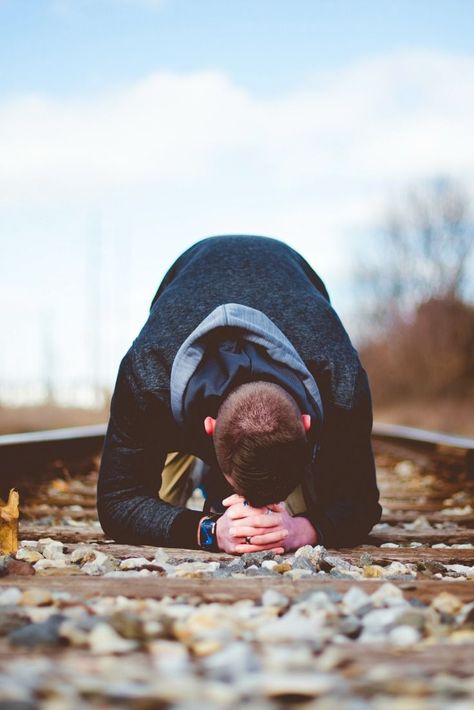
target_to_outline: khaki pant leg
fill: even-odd
[[[306,506],[302,490],[301,483],[297,488],[292,491],[285,501],[285,505],[289,513],[293,516],[306,512]]]
[[[190,473],[195,461],[195,457],[188,454],[182,454],[178,452],[173,452],[167,455],[162,475],[162,480],[159,495],[161,499],[173,505],[185,505],[193,490],[194,485]]]
[[[167,456],[162,474],[162,481],[159,493],[161,499],[173,505],[185,505],[193,491],[195,483],[190,475],[196,459],[193,455],[172,452]],[[296,489],[290,493],[285,502],[286,507],[288,511],[292,516],[306,512],[306,506],[302,490],[302,486],[298,485]]]

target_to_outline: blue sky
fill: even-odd
[[[0,280],[2,348],[0,354],[0,387],[40,392],[46,376],[70,391],[95,377],[111,385],[120,359],[145,319],[149,302],[163,273],[181,251],[202,236],[221,233],[257,233],[280,237],[301,251],[327,282],[335,304],[350,327],[352,296],[350,273],[354,254],[363,254],[369,234],[380,219],[387,201],[408,187],[439,175],[451,175],[472,191],[474,184],[474,90],[473,3],[467,1],[275,0],[0,0]]]
[[[0,90],[2,95],[13,95],[24,92],[38,92],[61,96],[87,92],[98,92],[136,80],[152,71],[191,72],[216,69],[224,72],[238,84],[256,93],[273,94],[299,86],[314,79],[319,70],[345,65],[359,59],[410,48],[443,50],[450,53],[471,54],[473,47],[473,3],[468,0],[341,0],[0,0],[0,65],[3,69]]]

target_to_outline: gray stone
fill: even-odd
[[[363,567],[367,565],[373,565],[374,559],[373,561],[373,556],[366,552],[364,552],[360,557],[358,562],[358,566]]]
[[[244,561],[241,556],[236,558],[225,566],[225,568],[231,572],[239,572],[245,569],[246,566]],[[221,569],[223,568],[221,564]]]
[[[395,624],[397,618],[400,614],[399,609],[395,608],[384,608],[380,609],[375,609],[366,614],[362,619],[362,623],[365,629],[375,630],[377,631],[385,629]]]
[[[265,551],[249,553],[244,553],[240,558],[246,568],[253,565],[261,566],[261,563],[265,560],[271,560],[275,558],[274,552],[270,551]]]
[[[415,629],[419,632],[423,632],[426,622],[426,616],[421,610],[417,610],[412,608],[409,608],[402,611],[397,617],[395,621],[396,625],[413,627]]]
[[[295,560],[293,565],[293,569],[308,570],[306,571],[312,572],[316,571],[317,567],[314,564],[309,557],[302,556],[298,556]]]
[[[299,558],[303,558],[308,560],[312,565],[315,569],[319,569],[321,562],[327,553],[326,549],[322,545],[317,545],[313,547],[310,545],[306,545],[302,547],[297,549],[294,554],[295,560],[295,564],[292,566],[297,567],[296,562]]]
[[[16,606],[3,606],[0,610],[0,637],[7,635],[19,628],[29,623],[30,619],[27,613]]]
[[[356,616],[351,615],[346,617],[339,620],[337,627],[337,631],[347,637],[354,639],[358,636],[360,632],[362,627],[361,622]]]
[[[276,573],[268,569],[264,568],[251,568],[245,570],[245,576],[252,577],[275,577]]]
[[[333,577],[337,579],[354,579],[354,576],[346,571],[340,570],[341,569],[332,568],[330,572],[331,577]]]
[[[227,567],[218,567],[213,574],[214,577],[219,578],[227,578],[231,576],[232,576],[232,574],[231,570]]]
[[[4,555],[0,556],[0,577],[4,576],[8,574],[8,565],[12,558],[9,555],[3,556]]]
[[[9,642],[15,646],[21,646],[30,648],[41,647],[53,647],[60,644],[59,627],[66,617],[58,614],[53,614],[45,622],[27,624],[16,630],[11,633],[8,638]]]
[[[463,607],[458,616],[456,620],[459,625],[467,629],[474,629],[474,602],[471,602]]]
[[[310,601],[317,595],[323,594],[332,602],[336,604],[342,601],[343,595],[336,589],[332,587],[325,585],[323,593],[322,591],[306,590],[297,596],[294,600],[295,603],[299,603],[303,602]]]
[[[107,620],[110,626],[125,639],[134,640],[144,640],[146,636],[145,624],[143,618],[134,612],[123,609],[115,612]]]
[[[224,682],[232,683],[246,673],[253,673],[259,669],[260,663],[253,650],[245,643],[237,641],[229,644],[221,650],[207,657],[202,661],[202,665],[211,677],[218,679]]]

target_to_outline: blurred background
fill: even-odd
[[[220,234],[259,234],[280,238],[302,253],[327,284],[332,300],[370,373],[377,419],[474,436],[474,4],[469,0],[129,0],[0,0],[0,433],[105,421],[119,363],[145,321],[153,294],[166,270],[180,253],[200,238]]]

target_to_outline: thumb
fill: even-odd
[[[228,507],[239,503],[243,503],[245,499],[241,496],[235,493],[231,495],[222,500],[222,504],[226,507]]]
[[[267,509],[272,511],[273,512],[281,512],[286,509],[285,508],[285,504],[284,502],[281,502],[277,503],[273,503],[266,506]]]

